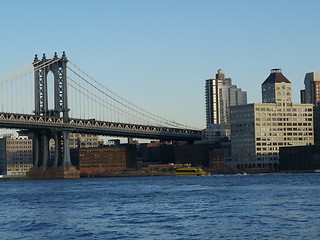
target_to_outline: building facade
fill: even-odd
[[[291,83],[282,73],[280,69],[272,69],[270,76],[262,83],[262,99],[263,103],[256,103],[231,107],[231,156],[232,160],[229,164],[237,168],[267,168],[278,169],[279,165],[279,148],[287,146],[298,146],[314,144],[313,125],[313,104],[293,104],[291,96],[292,92]]]
[[[83,148],[87,148],[98,147],[104,144],[104,141],[101,139],[96,135],[86,134],[74,133],[70,133],[69,140],[69,148],[72,149]],[[54,154],[55,142],[53,139],[50,142],[51,155]]]
[[[230,130],[230,118],[229,107],[231,106],[242,105],[247,104],[247,93],[243,91],[235,85],[232,85],[232,81],[231,78],[225,78],[225,74],[219,69],[215,79],[210,79],[206,80],[205,88],[206,108],[206,121],[207,127],[211,124],[222,124],[228,127],[226,128]]]
[[[314,114],[313,112],[314,118],[314,144],[316,145],[320,145],[320,106],[318,105],[319,106],[314,106]]]
[[[86,134],[72,133],[70,134],[69,147],[72,149],[80,147],[81,148],[86,148],[97,147],[101,145],[103,145],[103,140],[101,139],[96,135]]]
[[[32,139],[30,139],[26,136],[2,136],[0,139],[0,169],[2,175],[25,175],[26,173],[33,165]]]
[[[310,145],[306,146],[301,146],[286,148],[282,148],[280,149],[280,153],[279,166],[280,170],[289,171],[312,171],[310,172],[320,169],[320,146],[318,145]]]
[[[304,81],[305,89],[301,90],[300,93],[301,103],[310,103],[316,105],[314,106],[318,106],[320,102],[320,74],[317,72],[309,72],[311,73],[306,73]]]
[[[175,163],[175,146],[170,142],[151,141],[150,143],[142,143],[137,145],[137,158],[139,165],[139,167],[142,166],[150,164],[164,164]]]
[[[229,132],[230,132],[227,125],[221,124],[209,124],[206,129],[202,130],[201,133],[201,143],[216,143],[224,141],[229,140]]]
[[[320,145],[320,73],[316,72],[309,72],[311,73],[306,73],[304,81],[305,89],[304,89],[300,91],[301,103],[309,103],[314,105],[314,144],[316,145]]]
[[[196,144],[192,145],[186,144],[184,145],[177,145],[175,149],[175,153],[176,163],[181,164],[190,164],[195,167],[201,167],[208,168],[209,166],[209,154],[210,150],[213,150],[217,148],[216,145],[210,144]]]
[[[93,148],[101,146],[105,143],[105,142],[96,135],[86,134],[74,133],[70,133],[69,146],[69,147],[72,152],[71,151],[71,156],[77,158],[77,154],[74,153],[78,151],[74,151],[75,149],[84,148]],[[53,163],[55,155],[55,142],[52,138],[49,143],[50,149],[50,157],[49,161]]]
[[[78,165],[80,170],[80,174],[96,175],[102,175],[107,174],[111,172],[120,172],[125,170],[130,169],[136,168],[136,146],[134,145],[125,144],[118,146],[103,146],[95,148],[81,148],[77,150],[79,153],[79,163],[73,163],[77,166]]]

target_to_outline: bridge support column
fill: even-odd
[[[34,138],[35,145],[34,150],[35,157],[34,162],[34,167],[30,169],[27,173],[27,178],[37,179],[70,178],[79,178],[80,175],[78,170],[71,164],[70,152],[69,143],[69,131],[61,131],[53,133],[48,131],[45,132],[37,133]],[[49,142],[52,135],[55,141],[55,154],[53,162],[49,163]]]
[[[34,164],[34,167],[38,167],[39,165],[39,138],[38,134],[34,134],[33,145],[33,150],[34,162],[33,166]]]
[[[48,167],[49,153],[49,142],[50,136],[49,138],[48,133],[42,133],[42,162],[41,167],[45,167],[44,168]]]
[[[61,144],[61,139],[57,133],[56,132],[54,136],[55,146],[55,153],[53,167],[58,167],[60,155],[62,154],[60,154]]]
[[[70,133],[68,131],[64,131],[62,132],[63,138],[63,161],[62,166],[72,166],[71,161],[70,154],[69,141],[69,137]]]

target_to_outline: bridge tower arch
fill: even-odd
[[[68,114],[69,112],[67,94],[67,64],[68,60],[66,56],[65,52],[63,52],[62,57],[58,59],[57,52],[52,59],[47,59],[44,53],[41,61],[36,54],[33,62],[34,70],[34,85],[35,107],[34,113],[39,116],[50,117],[63,117],[63,121],[68,121],[69,116]],[[47,77],[49,72],[52,72],[54,76],[54,109],[48,109],[48,79]]]
[[[34,89],[35,105],[34,114],[39,117],[48,118],[59,118],[65,123],[69,123],[69,113],[67,93],[67,64],[68,60],[64,51],[60,59],[55,52],[53,59],[47,59],[44,53],[41,60],[36,54],[33,62],[34,70]],[[28,172],[27,177],[34,178],[70,178],[79,177],[79,173],[71,163],[69,144],[69,137],[70,131],[62,128],[63,129],[49,129],[33,130],[34,139],[33,137],[34,149],[33,148],[34,157],[34,167]],[[53,72],[54,90],[53,98],[54,104],[54,108],[49,110],[48,103],[48,73]],[[55,141],[54,157],[53,161],[49,161],[50,152],[49,144],[51,138]]]

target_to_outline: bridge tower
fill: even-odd
[[[47,59],[44,53],[41,60],[39,60],[37,55],[35,55],[33,65],[35,70],[34,73],[34,80],[35,102],[35,109],[34,113],[39,116],[39,115],[47,117],[53,116],[54,117],[63,117],[64,121],[68,121],[69,115],[68,117],[69,108],[68,110],[67,91],[67,64],[68,60],[65,53],[64,51],[61,58],[58,58],[57,53],[55,53],[53,59]],[[48,81],[47,77],[50,70],[54,76],[54,109],[48,109]]]
[[[67,94],[67,64],[68,60],[64,51],[60,59],[55,52],[53,59],[47,59],[44,53],[41,60],[36,54],[33,62],[34,70],[34,85],[35,107],[34,114],[39,117],[48,118],[59,118],[66,124],[69,120],[69,112]],[[66,129],[59,130],[53,129],[44,129],[42,130],[33,130],[34,140],[34,167],[28,172],[27,177],[32,178],[74,178],[79,177],[79,172],[71,163],[69,144],[69,136],[70,132]],[[53,72],[54,90],[53,98],[54,102],[54,109],[49,109],[48,104],[48,79],[47,77],[49,72]],[[53,162],[49,162],[49,140],[54,139],[55,143],[54,158]]]

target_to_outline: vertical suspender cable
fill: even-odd
[[[74,115],[74,109],[75,111],[74,106],[75,106],[74,101],[74,97],[75,99],[74,93],[72,89],[68,89],[68,98],[69,102],[68,105],[70,109],[69,117],[70,116]],[[69,72],[69,75],[72,75],[72,73],[70,74]],[[72,76],[71,77],[72,79]]]
[[[28,113],[32,113],[34,106],[33,107],[34,95],[34,78],[33,80],[34,75],[33,72],[29,74],[28,73],[29,78],[27,82],[28,89],[28,93],[31,93],[26,95],[29,97],[28,102],[29,106],[28,104]]]
[[[102,116],[101,107],[100,100],[99,103],[97,107],[99,108],[97,110],[99,115],[99,119],[101,122],[102,119],[101,114]],[[99,91],[99,100],[101,98],[101,94]]]
[[[13,81],[10,81],[9,84],[10,87],[8,88],[10,89],[9,94],[10,110],[11,113],[14,112],[13,107],[14,109],[13,98]]]
[[[95,106],[95,101],[91,100],[91,105],[92,105],[90,113],[90,118],[94,118],[94,116],[96,116],[94,112]],[[94,90],[95,89],[91,90],[94,91]],[[94,98],[96,98],[95,95]]]
[[[23,99],[26,103],[25,92],[26,90],[25,85],[26,77],[27,77],[25,73],[21,79],[22,80],[21,84],[17,85],[22,87],[19,88],[21,88],[20,91],[21,93],[18,98],[19,98],[19,102],[18,104],[20,105],[21,109],[22,110],[18,112],[25,113],[24,110],[24,106],[25,108],[23,101]]]
[[[80,118],[81,118],[81,100],[80,93],[77,91],[75,91],[77,95],[77,103],[76,101],[77,109],[77,117]]]
[[[5,100],[4,91],[4,86],[5,88],[4,83],[1,83],[0,86],[1,90],[1,94],[0,92],[1,96],[1,111],[4,112],[4,98]]]

